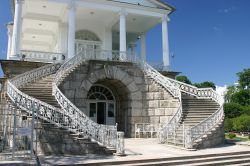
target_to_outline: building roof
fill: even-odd
[[[160,6],[164,9],[165,9],[172,11],[168,14],[170,14],[176,10],[173,6],[170,5],[165,2],[164,2],[161,0],[149,0],[149,2],[153,3],[151,2],[155,3],[155,4]],[[15,3],[15,0],[11,0],[11,7],[12,17],[14,17],[15,8],[14,10]],[[117,0],[106,0],[109,1],[116,1],[117,3]]]

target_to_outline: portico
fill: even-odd
[[[138,5],[134,0],[131,3],[114,1],[98,1],[62,0],[46,0],[48,1],[37,0],[33,1],[29,0],[15,0],[14,6],[16,11],[14,17],[13,34],[10,38],[9,44],[10,50],[6,59],[27,59],[37,61],[44,61],[48,62],[56,59],[60,61],[75,56],[77,52],[83,49],[109,50],[110,51],[114,50],[124,52],[127,56],[128,52],[138,55],[142,60],[146,60],[146,32],[158,24],[162,23],[163,60],[165,66],[169,66],[169,56],[168,35],[167,24],[168,16],[173,9],[167,5],[156,1],[151,3],[145,2]],[[77,31],[79,36],[79,32],[88,33],[84,35],[85,39],[76,38]],[[93,33],[98,39],[97,41],[87,37],[86,36]],[[141,51],[137,53],[135,47],[135,43],[139,41],[141,44],[138,45]],[[53,53],[53,57],[48,57],[48,53]],[[46,56],[42,57],[44,51]]]

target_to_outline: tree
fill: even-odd
[[[227,118],[226,117],[224,124],[224,128],[226,132],[234,131],[233,130],[233,119]]]
[[[238,132],[245,132],[250,130],[250,116],[245,114],[242,115],[238,117],[233,119],[233,126],[234,130],[236,130]]]
[[[235,86],[228,86],[227,88],[227,92],[225,96],[225,102],[231,102],[231,96],[238,91],[238,88]]]
[[[241,72],[237,73],[238,78],[239,76],[239,82],[241,90],[242,89],[246,89],[250,90],[250,68],[246,69],[245,69]]]
[[[178,81],[188,84],[192,85],[191,81],[189,80],[187,76],[181,75],[183,76],[177,76],[176,79]]]
[[[239,105],[245,106],[250,105],[250,89],[248,90],[241,90],[238,92],[236,92],[231,95],[231,100],[229,101],[236,103],[241,104]]]
[[[199,88],[213,88],[215,90],[216,88],[215,84],[213,82],[205,81],[205,82],[192,84],[195,86]]]
[[[228,118],[233,118],[237,117],[242,114],[243,110],[243,108],[240,104],[236,103],[225,103],[224,105],[224,109],[225,117]]]

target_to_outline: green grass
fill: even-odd
[[[230,140],[243,141],[248,141],[248,136],[243,136],[245,137],[237,135],[235,135],[237,136],[231,139],[228,137],[228,134],[225,134],[225,139]]]

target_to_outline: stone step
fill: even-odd
[[[207,107],[211,108],[209,107],[214,108],[219,108],[219,106],[218,105],[206,104],[183,104],[182,102],[182,106],[185,107],[202,107],[202,106],[207,108]]]
[[[32,87],[18,88],[21,90],[31,91],[31,90],[35,91],[42,90],[52,90],[52,86],[46,86],[48,85],[44,86],[33,86],[32,84]]]
[[[183,107],[183,112],[202,112],[200,113],[204,112],[203,113],[216,111],[220,108],[201,108],[203,107],[197,108],[192,107],[194,108],[189,107],[191,108],[189,108]]]
[[[54,97],[51,92],[49,93],[45,93],[41,92],[40,94],[32,92],[21,91],[31,96],[45,97],[49,98]]]
[[[211,113],[204,114],[190,113],[183,113],[183,117],[188,118],[202,118],[207,117],[213,114]]]
[[[183,110],[183,113],[192,114],[204,114],[204,115],[213,113],[214,112],[210,110],[208,111],[200,111],[194,110],[196,111],[190,110]]]
[[[220,107],[208,105],[194,105],[190,106],[192,105],[186,106],[188,105],[182,105],[183,108],[202,108],[207,109],[205,108],[212,109],[217,109]]]
[[[183,101],[182,99],[182,103],[189,104],[216,104],[219,105],[214,101],[206,101],[208,100],[202,101],[198,99],[190,101],[184,99]]]
[[[172,165],[176,166],[180,165],[191,166],[209,166],[220,165],[224,165],[238,163],[250,162],[250,156],[249,154],[247,155],[241,155],[235,156],[237,155],[230,157],[231,156],[221,157],[213,157],[204,159],[204,158],[195,159],[180,161],[182,160],[173,161],[153,162],[145,164],[131,164],[135,166],[148,165],[155,165],[153,166],[160,165],[165,165],[165,164],[169,166]],[[126,166],[130,166],[130,164],[129,164]],[[242,160],[243,159],[245,160]]]
[[[122,165],[126,166],[135,165],[133,166],[140,165],[155,165],[153,166],[160,165],[171,165],[175,166],[182,165],[198,166],[196,165],[203,166],[218,165],[243,164],[250,163],[250,152],[248,151],[241,151],[243,152],[219,153],[200,155],[189,156],[173,157],[166,158],[146,159],[133,160],[113,161],[109,161],[105,162],[101,161],[99,162],[85,163],[85,164],[90,166],[111,165]]]
[[[182,102],[185,103],[208,103],[215,104],[216,102],[212,100],[206,100],[194,99],[190,100],[182,99]]]
[[[190,114],[183,114],[183,120],[194,119],[203,118],[201,119],[206,118],[207,118],[213,114],[211,112],[210,114],[204,115]]]

